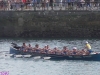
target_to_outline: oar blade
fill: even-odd
[[[30,58],[32,56],[30,55],[23,55],[24,58]]]
[[[51,59],[51,57],[43,57],[43,59],[47,60]]]
[[[40,59],[42,57],[40,56],[35,56],[34,59]]]
[[[16,58],[20,58],[24,56],[22,55],[15,55]]]

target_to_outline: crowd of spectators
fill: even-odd
[[[52,9],[55,7],[60,8],[60,10],[63,6],[64,8],[69,7],[78,7],[76,8],[85,7],[83,6],[88,7],[100,7],[100,3],[99,0],[0,0],[0,10],[23,10],[27,9],[31,10],[35,9],[34,10],[38,9],[39,11],[39,9],[42,10],[49,10],[49,8]]]

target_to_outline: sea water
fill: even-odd
[[[75,60],[56,60],[58,61],[50,60],[39,59],[27,58],[11,58],[8,56],[4,56],[6,55],[2,52],[4,51],[8,51],[10,50],[11,42],[17,43],[17,44],[21,46],[24,41],[27,45],[30,44],[31,44],[33,48],[36,45],[34,44],[39,44],[40,48],[42,48],[46,45],[49,45],[52,50],[54,47],[58,47],[60,50],[64,47],[62,46],[67,46],[70,50],[74,47],[76,47],[80,50],[84,48],[85,44],[85,41],[87,41],[91,44],[92,48],[92,50],[96,51],[100,51],[100,41],[97,39],[90,39],[92,40],[87,39],[83,40],[73,39],[69,40],[71,39],[65,39],[61,40],[61,39],[56,40],[52,39],[45,40],[45,39],[40,40],[38,39],[39,40],[29,39],[25,40],[21,39],[14,40],[12,39],[1,39],[0,42],[0,75],[100,75],[100,61],[91,61]]]

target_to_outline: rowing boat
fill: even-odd
[[[89,55],[61,55],[61,54],[60,55],[59,54],[46,54],[46,53],[38,53],[38,52],[24,52],[20,50],[13,47],[10,47],[10,54],[14,54],[12,55],[13,58],[15,56],[18,57],[20,56],[23,57],[24,55],[25,57],[29,56],[28,57],[36,57],[36,56],[40,56],[40,58],[48,59],[47,58],[51,59],[51,60],[65,60],[66,59],[66,60],[87,60],[90,61],[90,60],[93,60],[93,61],[100,61],[100,52],[97,52],[97,53],[95,52],[95,53],[94,52],[89,54]],[[25,56],[26,55],[26,56]],[[47,57],[47,58],[46,57]]]

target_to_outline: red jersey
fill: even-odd
[[[23,3],[26,3],[26,0],[22,0]]]

